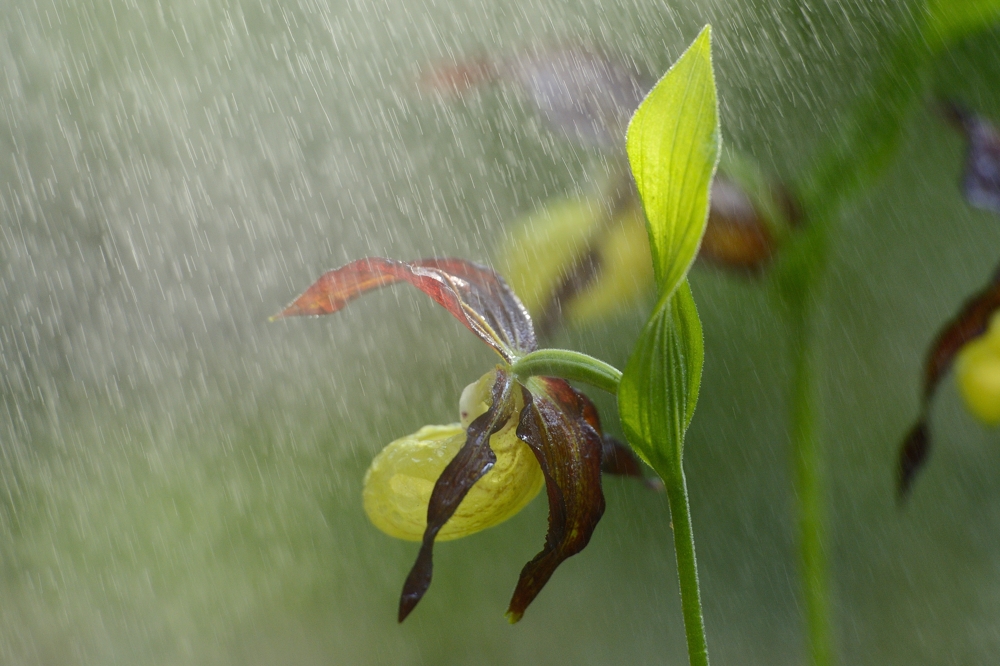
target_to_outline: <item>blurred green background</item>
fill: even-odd
[[[555,196],[585,189],[612,168],[603,157],[552,134],[511,89],[487,89],[450,102],[420,90],[419,76],[438,64],[556,44],[599,46],[653,74],[663,73],[705,22],[712,22],[724,138],[785,180],[794,180],[869,84],[892,36],[914,21],[916,4],[896,2],[675,2],[436,1],[158,2],[3,0],[0,17],[0,664],[528,664],[686,663],[666,499],[626,480],[605,480],[608,509],[588,549],[563,565],[517,627],[502,616],[521,567],[542,545],[547,520],[543,499],[500,527],[435,549],[435,581],[419,608],[402,627],[394,622],[398,593],[417,549],[372,529],[360,508],[361,481],[369,460],[384,444],[427,423],[454,421],[459,391],[494,362],[490,351],[424,296],[405,286],[368,297],[334,318],[267,323],[267,319],[326,269],[368,254],[410,259],[437,253],[487,262],[505,238],[505,225]],[[837,653],[844,664],[990,664],[1000,652],[1000,457],[996,434],[968,416],[951,382],[944,384],[931,416],[936,449],[906,508],[894,503],[893,473],[898,443],[915,417],[923,350],[964,298],[984,283],[1000,257],[1000,218],[967,206],[957,188],[964,150],[961,137],[924,105],[912,116],[888,172],[841,212],[819,327]],[[710,649],[717,664],[798,664],[804,657],[788,459],[786,331],[764,284],[696,265],[691,278],[707,336],[705,378],[685,450]],[[1000,28],[954,43],[935,60],[927,89],[957,99],[1000,122]],[[622,366],[646,313],[635,310],[553,339]],[[617,431],[612,400],[597,396],[609,430]]]

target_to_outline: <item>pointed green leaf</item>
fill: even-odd
[[[618,393],[619,414],[628,440],[641,458],[664,477],[669,469],[679,469],[683,448],[684,434],[692,419],[698,396],[704,355],[702,329],[689,284],[685,279],[677,291],[658,308],[647,323],[625,369]]]
[[[628,155],[645,211],[659,293],[658,303],[644,329],[623,374],[618,393],[619,412],[627,438],[638,454],[666,480],[680,471],[684,434],[691,420],[697,400],[704,353],[701,325],[686,276],[701,243],[707,219],[710,188],[720,153],[719,119],[710,45],[710,29],[708,25],[645,99],[630,123],[627,140]]]
[[[672,293],[684,278],[697,253],[707,220],[710,185],[719,156],[720,143],[716,89],[711,60],[710,27],[706,26],[688,49],[650,92],[634,114],[627,131],[627,150],[630,164],[645,210],[658,289],[661,298]]]

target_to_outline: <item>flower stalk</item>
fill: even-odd
[[[535,376],[552,376],[588,384],[616,396],[622,373],[618,369],[600,360],[576,351],[560,349],[541,349],[522,356],[511,365],[515,378],[522,380]]]
[[[701,602],[694,541],[685,475],[682,466],[671,467],[675,472],[668,474],[671,478],[664,478],[671,513],[676,561],[680,588],[683,615],[690,666],[708,666],[709,662],[706,635]]]
[[[809,663],[815,666],[829,666],[833,661],[830,619],[829,579],[825,550],[825,495],[823,449],[817,426],[816,401],[816,382],[808,317],[803,313],[793,313],[791,319],[793,378],[791,392],[791,439],[793,454],[794,486],[799,505],[798,527],[802,591],[805,602],[809,657]]]

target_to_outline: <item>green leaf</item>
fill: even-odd
[[[686,279],[672,296],[661,302],[647,323],[624,371],[618,394],[619,413],[627,439],[640,457],[665,479],[680,468],[684,434],[691,421],[698,398],[704,355],[702,328],[689,284]]]
[[[716,89],[711,60],[710,26],[706,26],[692,44],[650,92],[632,117],[627,134],[627,150],[630,164],[646,214],[655,274],[661,298],[673,292],[686,274],[697,253],[707,220],[710,185],[719,156],[720,143]]]
[[[929,10],[926,33],[928,42],[936,48],[942,47],[948,42],[975,31],[995,25],[1000,21],[1000,0],[930,0],[928,10]]]
[[[627,139],[628,156],[645,210],[659,294],[658,303],[643,330],[624,371],[618,391],[619,414],[629,443],[668,483],[680,473],[684,434],[690,422],[696,405],[704,355],[701,325],[686,276],[701,242],[707,220],[710,188],[720,153],[719,117],[710,46],[710,27],[708,25],[644,100],[630,122]]]

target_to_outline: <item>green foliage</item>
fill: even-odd
[[[940,47],[953,40],[996,23],[1000,18],[1000,0],[930,0],[928,7],[928,14],[925,34],[931,46]]]
[[[928,0],[915,21],[900,26],[870,85],[862,93],[847,116],[840,121],[838,130],[820,149],[814,161],[814,167],[801,183],[801,193],[807,216],[831,216],[841,203],[860,188],[870,184],[884,169],[895,155],[908,126],[913,110],[923,102],[934,58],[941,50],[956,40],[1000,22],[1000,0]]]
[[[697,401],[704,355],[702,328],[690,288],[686,280],[664,306],[656,309],[646,324],[625,369],[618,393],[619,411],[628,440],[639,455],[663,476],[680,466],[684,434],[691,421]]]
[[[707,26],[640,105],[629,126],[627,141],[629,159],[645,209],[658,290],[658,302],[633,351],[622,377],[618,398],[621,421],[631,445],[662,477],[675,476],[680,469],[683,435],[691,419],[698,394],[703,357],[703,342],[700,321],[685,277],[700,245],[708,214],[709,190],[719,157],[720,145],[716,91],[711,59],[710,30]]]
[[[808,216],[835,209],[841,202],[880,173],[895,153],[906,128],[910,112],[919,101],[931,52],[924,40],[919,23],[902,26],[871,84],[862,94],[849,115],[840,121],[838,131],[821,147],[812,170],[802,188],[802,197]]]
[[[828,246],[843,202],[880,176],[896,156],[915,111],[927,101],[926,93],[934,58],[953,42],[996,23],[1000,16],[1000,0],[927,0],[913,21],[899,26],[869,84],[838,123],[838,129],[820,147],[811,167],[796,187],[804,209],[803,230],[785,245],[774,274],[773,284],[784,307],[792,335],[793,385],[790,397],[795,490],[799,505],[799,538],[810,663],[817,665],[833,663],[827,574],[824,554],[825,526],[822,441],[816,418],[818,388],[813,356],[812,320],[822,295],[822,280],[828,259]]]
[[[661,300],[671,294],[686,274],[698,250],[707,219],[709,188],[719,156],[720,140],[715,82],[711,63],[710,28],[706,27],[687,50],[650,92],[635,113],[628,127],[627,150],[630,164],[646,215],[658,291]]]

